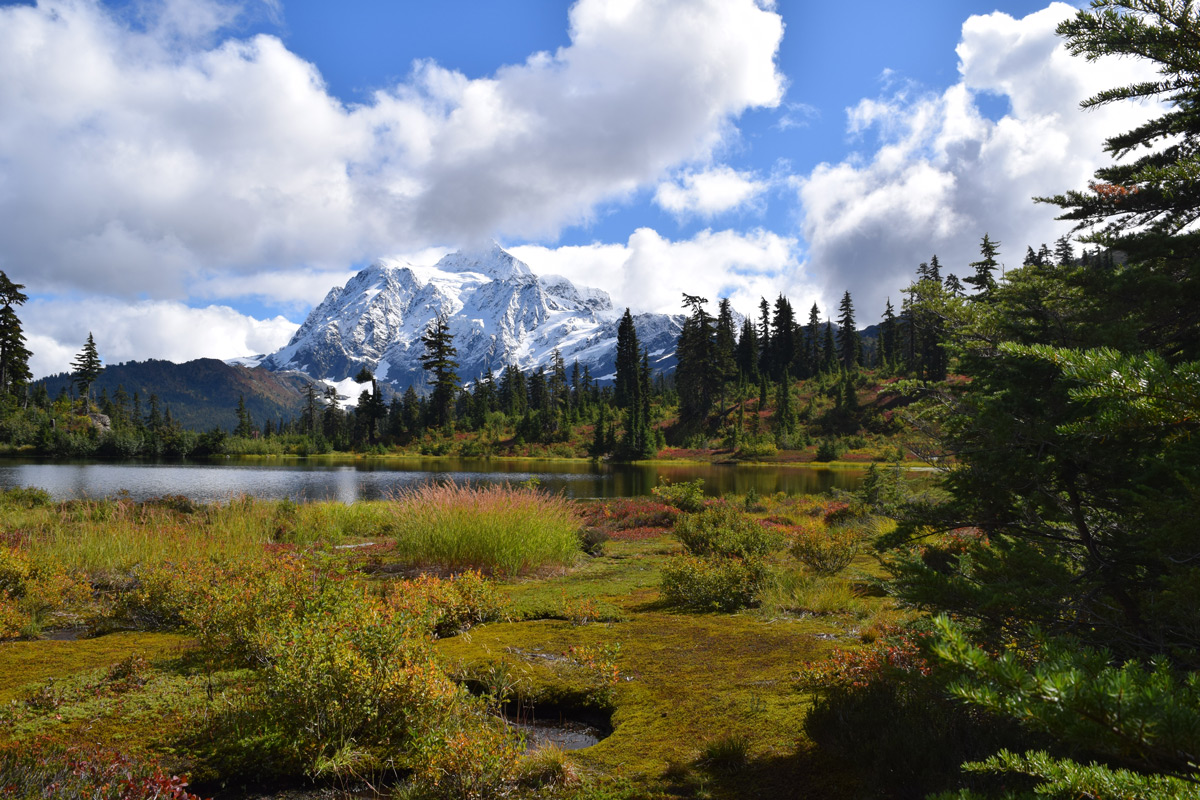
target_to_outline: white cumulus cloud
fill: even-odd
[[[679,217],[694,215],[707,218],[751,204],[769,188],[769,182],[757,179],[753,173],[737,171],[728,166],[720,165],[702,172],[685,172],[675,180],[661,183],[656,190],[654,201],[663,209]]]
[[[154,358],[180,362],[204,357],[224,359],[276,350],[285,345],[298,326],[281,316],[260,320],[240,313],[226,306],[190,307],[176,301],[144,301],[128,302],[110,298],[48,301],[34,299],[20,309],[28,340],[27,345],[33,353],[30,364],[34,378],[69,370],[71,362],[81,350],[89,332],[93,334],[101,358],[109,364]]]
[[[650,228],[638,228],[624,244],[600,244],[552,248],[528,245],[508,248],[513,254],[527,263],[536,274],[561,274],[578,284],[603,289],[611,294],[615,307],[629,307],[635,312],[682,313],[682,296],[684,292],[707,297],[715,311],[717,298],[728,297],[735,309],[747,314],[754,312],[762,296],[772,301],[781,291],[795,300],[812,303],[817,297],[795,256],[796,240],[763,230],[745,232],[703,230],[691,239],[672,241]]]
[[[1153,71],[1143,63],[1102,59],[1091,63],[1070,56],[1054,31],[1058,23],[1076,12],[1075,7],[1058,2],[1019,20],[1001,12],[971,17],[964,23],[958,53],[960,80],[941,93],[915,93],[909,85],[890,97],[864,99],[848,111],[848,133],[861,141],[874,132],[875,149],[834,164],[822,164],[796,183],[803,213],[801,226],[811,271],[829,297],[850,288],[861,320],[874,321],[889,294],[898,307],[899,290],[911,282],[917,265],[937,253],[945,271],[965,275],[985,232],[1002,243],[1002,262],[1019,266],[1029,245],[1051,244],[1070,227],[1054,220],[1056,208],[1033,203],[1032,198],[1084,187],[1095,169],[1107,161],[1101,149],[1104,138],[1131,128],[1155,112],[1155,108],[1124,104],[1083,113],[1078,103],[1102,89],[1151,76]],[[1011,110],[997,121],[987,119],[976,102],[982,92],[1007,97]]]
[[[430,62],[415,63],[406,81],[379,89],[365,104],[349,105],[330,95],[317,68],[270,35],[222,39],[221,32],[240,7],[203,0],[147,0],[135,25],[94,0],[41,0],[35,5],[0,6],[0,269],[37,292],[81,291],[127,297],[183,298],[189,285],[267,269],[329,270],[399,249],[469,243],[494,235],[541,236],[587,218],[597,203],[627,196],[681,164],[703,162],[727,137],[742,110],[779,104],[785,86],[774,60],[784,29],[779,15],[755,0],[580,0],[569,8],[570,44],[474,80]]]

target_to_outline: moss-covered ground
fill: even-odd
[[[822,578],[811,574],[783,550],[770,558],[777,578],[759,606],[736,613],[694,613],[668,607],[659,594],[662,567],[682,546],[668,529],[632,516],[629,529],[615,529],[595,554],[536,576],[500,580],[500,589],[508,601],[506,618],[436,642],[437,651],[451,673],[474,688],[509,701],[510,714],[577,714],[590,721],[607,720],[609,734],[595,745],[566,755],[583,782],[530,792],[537,797],[855,797],[851,766],[826,757],[805,737],[804,719],[809,699],[798,678],[805,662],[822,659],[835,647],[853,646],[898,616],[887,600],[865,589],[865,580],[879,569],[872,557],[861,555],[840,575]],[[91,638],[0,642],[0,742],[48,738],[58,742],[98,744],[145,753],[173,771],[190,772],[208,795],[257,797],[270,790],[271,764],[255,764],[253,743],[238,742],[237,711],[255,691],[254,673],[204,662],[187,635],[124,631]],[[389,570],[389,550],[331,549],[327,552],[373,584],[397,580],[402,572]],[[824,510],[776,508],[762,515],[782,524]],[[637,512],[649,518],[661,512],[651,505]]]
[[[811,748],[802,729],[808,699],[796,680],[803,662],[822,658],[832,647],[857,642],[859,626],[875,609],[835,614],[760,608],[733,614],[680,612],[667,607],[658,599],[659,566],[680,547],[669,535],[633,542],[609,542],[603,555],[566,574],[508,585],[513,611],[533,618],[489,625],[438,643],[442,653],[470,675],[502,671],[520,694],[555,705],[573,669],[562,669],[570,648],[620,645],[614,660],[620,675],[611,693],[612,733],[596,745],[573,754],[579,766],[602,779],[631,783],[638,791],[665,796],[764,797],[854,797],[852,776]],[[730,739],[747,741],[746,763],[723,767],[709,763],[705,753],[715,744]],[[578,624],[566,618],[576,602],[594,600],[603,621]],[[870,571],[871,561],[863,557],[857,566]]]

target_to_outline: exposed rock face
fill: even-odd
[[[89,411],[87,417],[92,426],[101,433],[106,433],[110,432],[112,427],[110,418],[106,415],[95,411]]]
[[[460,365],[458,372],[464,382],[471,382],[491,370],[497,375],[510,363],[525,369],[549,365],[557,348],[568,367],[577,359],[596,379],[613,380],[617,324],[621,315],[604,291],[578,286],[560,275],[535,276],[527,265],[495,245],[485,252],[449,254],[433,266],[423,267],[383,258],[355,275],[344,287],[335,287],[311,313],[286,347],[262,359],[262,365],[273,370],[298,369],[315,378],[337,383],[350,379],[364,367],[398,391],[413,385],[422,391],[428,379],[420,364],[422,334],[439,314],[448,318]],[[655,372],[674,368],[676,343],[684,317],[646,314],[635,317],[635,326]]]

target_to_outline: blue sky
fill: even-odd
[[[464,0],[453,2],[143,0],[115,3],[66,0],[0,7],[0,267],[34,294],[24,313],[36,374],[63,369],[92,329],[107,360],[239,356],[278,348],[329,288],[378,255],[400,255],[418,263],[495,238],[535,268],[605,289],[634,310],[675,310],[680,291],[730,297],[743,312],[782,291],[801,307],[829,307],[849,288],[866,325],[934,252],[951,272],[970,261],[984,232],[1001,241],[1008,263],[1066,230],[1029,197],[1079,187],[1101,162],[1101,139],[1144,119],[1147,108],[1078,112],[1079,99],[1136,73],[1136,65],[1086,64],[1066,55],[1052,31],[1075,7],[1027,0],[827,3],[753,0]]]

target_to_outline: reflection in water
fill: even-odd
[[[47,489],[56,499],[101,498],[124,492],[138,500],[172,494],[184,495],[201,502],[223,501],[244,494],[273,499],[353,501],[386,498],[403,489],[430,482],[483,483],[520,483],[535,477],[545,489],[578,498],[646,496],[662,479],[679,482],[703,478],[707,494],[745,493],[753,489],[760,494],[802,494],[823,492],[835,487],[846,490],[857,488],[865,471],[859,469],[667,463],[634,465],[596,464],[584,461],[496,460],[481,459],[391,459],[361,460],[315,459],[289,462],[227,459],[219,462],[173,464],[0,461],[0,490],[24,485]]]

